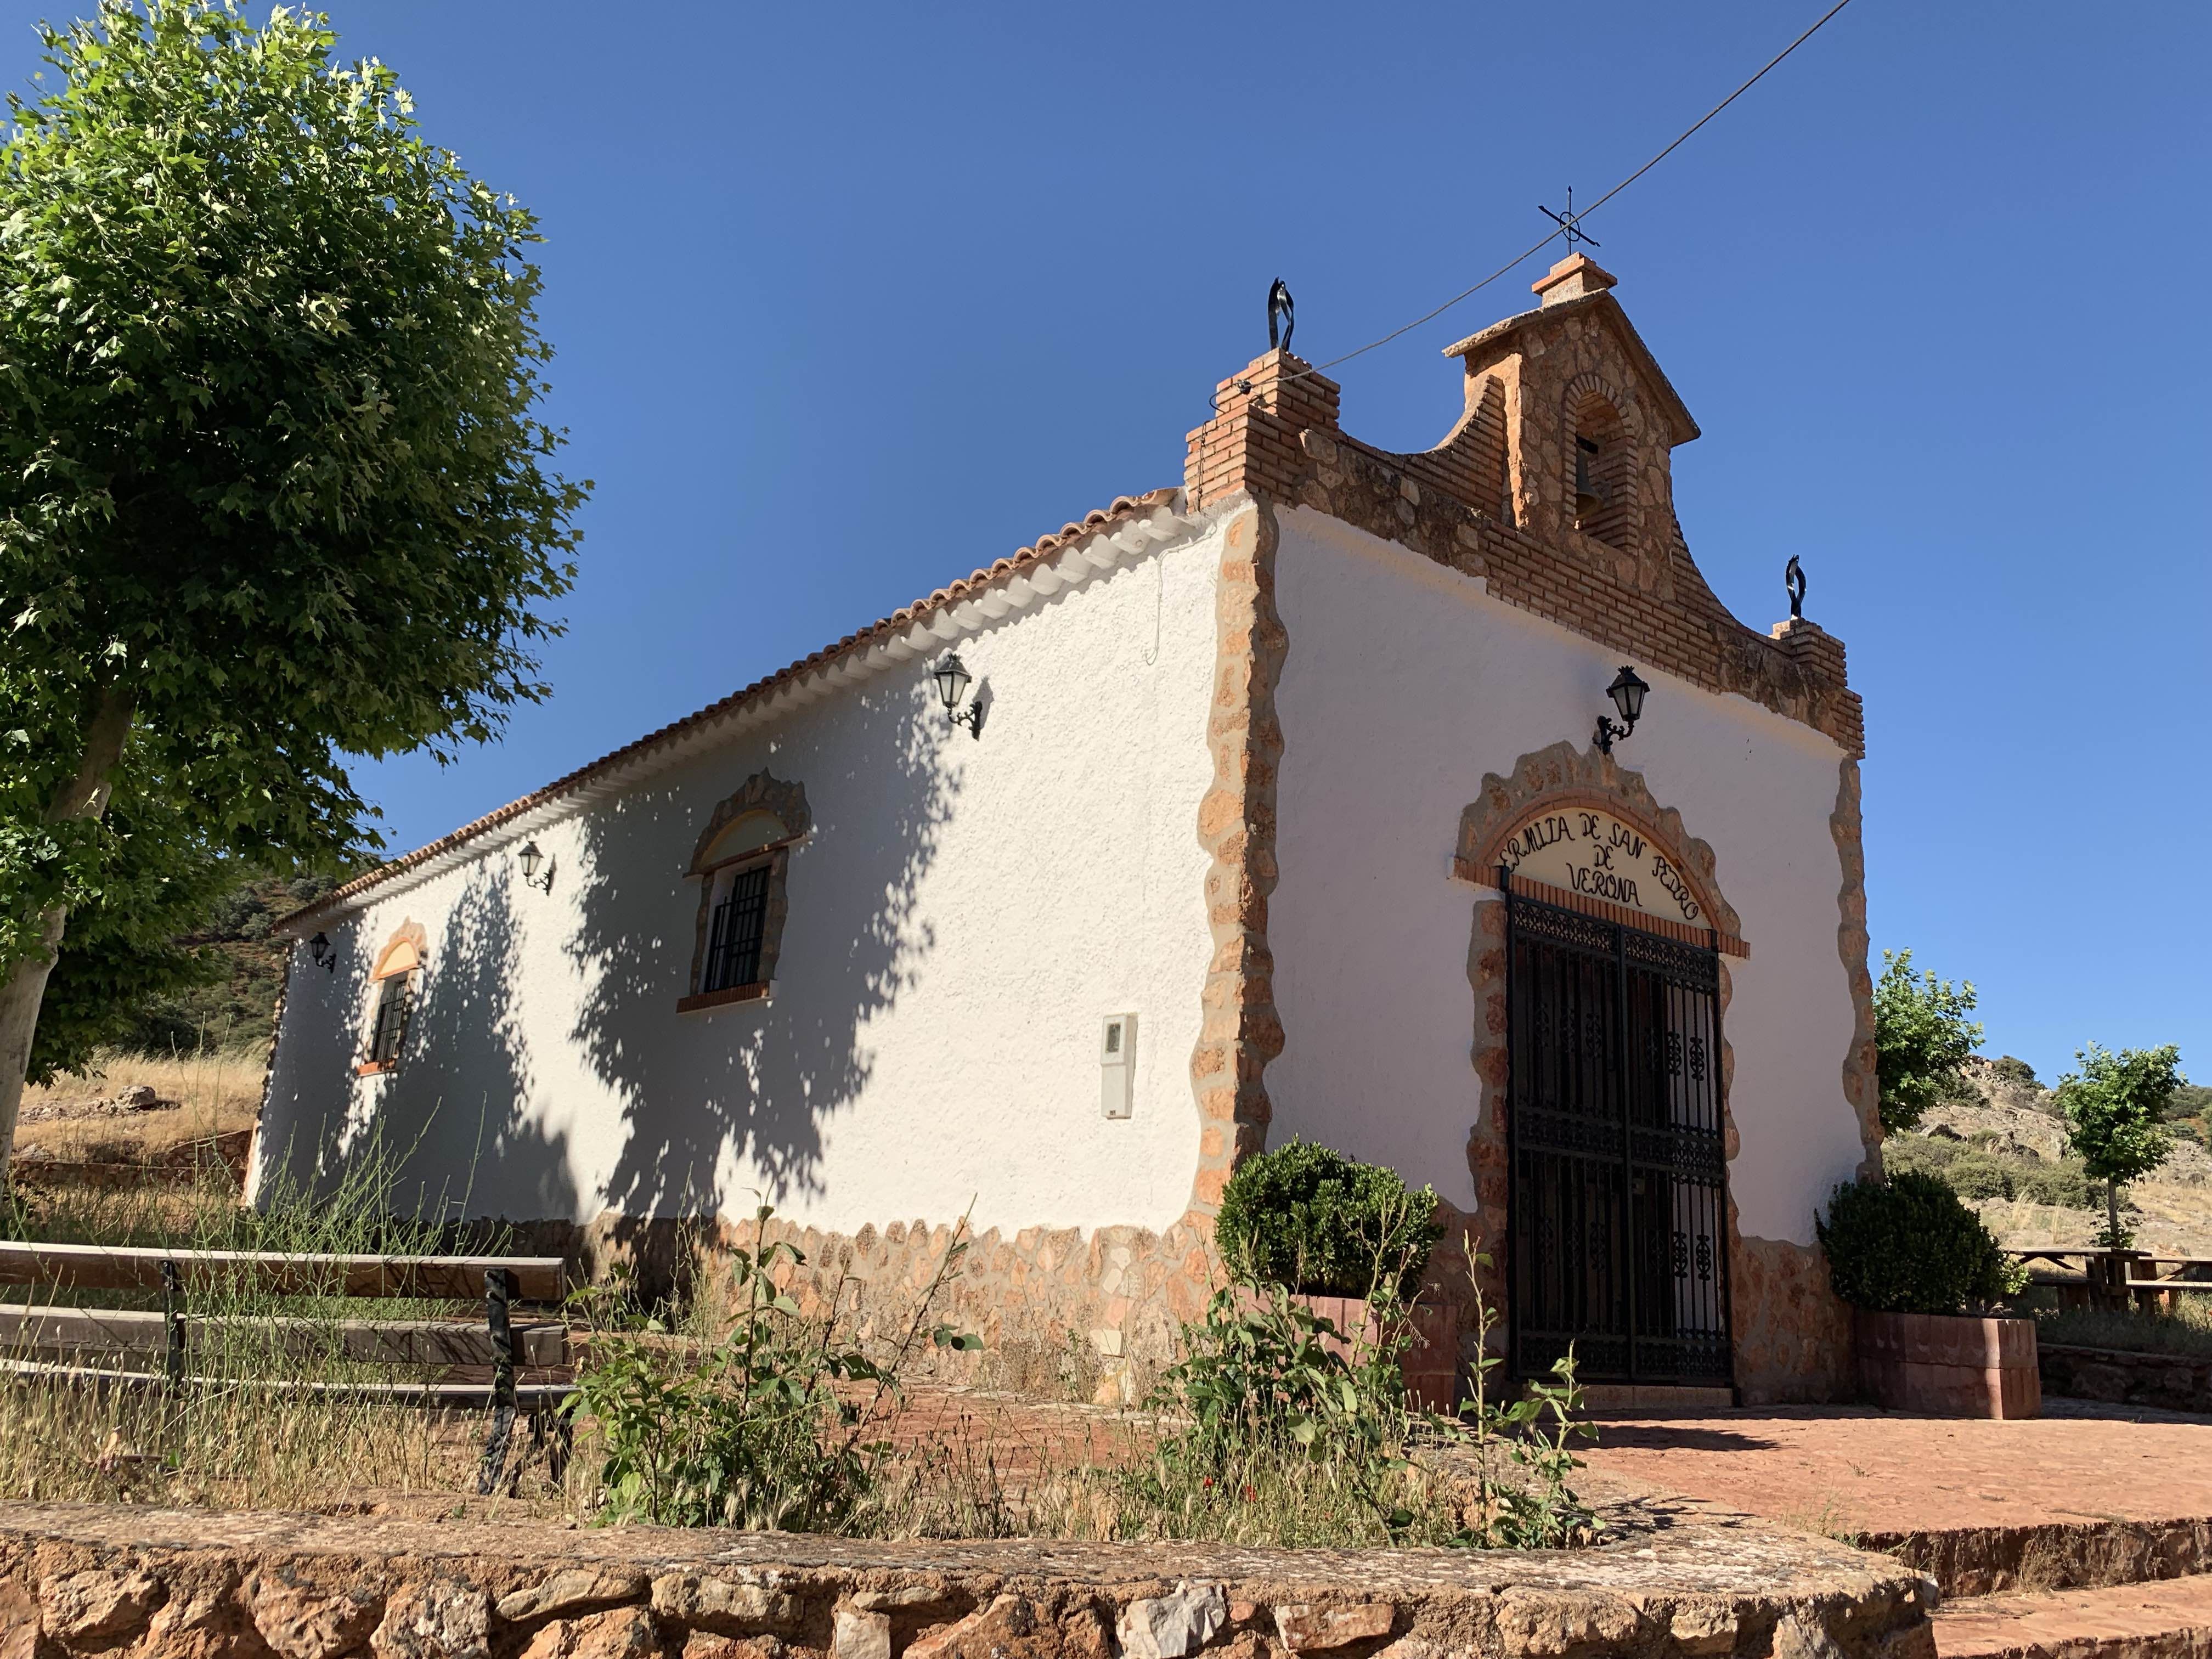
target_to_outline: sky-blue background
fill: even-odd
[[[1264,346],[1263,293],[1279,273],[1296,291],[1302,351],[1330,357],[1425,311],[1535,239],[1568,183],[1588,203],[1629,172],[1826,9],[1803,3],[1398,5],[805,6],[335,0],[346,47],[396,65],[432,136],[542,215],[556,418],[572,431],[568,470],[597,480],[569,634],[545,655],[556,696],[458,769],[404,760],[367,770],[395,847],[414,846],[768,672],[1122,493],[1173,483],[1211,385]],[[1856,0],[1797,55],[1589,225],[1632,316],[1704,428],[1675,458],[1679,509],[1694,555],[1723,599],[1758,628],[1784,614],[1780,567],[1795,552],[1811,575],[1808,613],[1844,639],[1868,709],[1865,821],[1874,939],[1979,985],[1990,1044],[2053,1076],[2079,1044],[2172,1042],[2212,1081],[2212,825],[2205,216],[2212,7]],[[1458,377],[1437,348],[1519,308],[1548,255],[1403,339],[1341,368],[1346,427],[1387,448],[1426,447],[1455,416]],[[0,80],[18,85],[35,65],[28,22],[60,7],[0,0]]]

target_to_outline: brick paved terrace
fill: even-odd
[[[2043,1418],[2002,1422],[1918,1418],[1869,1409],[1815,1407],[1733,1411],[1674,1420],[1622,1415],[1601,1419],[1599,1443],[1585,1453],[1592,1495],[1615,1502],[1635,1492],[1673,1495],[1688,1515],[1736,1513],[1850,1540],[1893,1556],[1935,1579],[1944,1599],[1934,1621],[1937,1659],[2212,1659],[2212,1418],[2046,1397]]]
[[[2047,1399],[2043,1418],[2013,1421],[1944,1419],[1849,1407],[1764,1408],[1675,1419],[1612,1416],[1601,1420],[1597,1444],[1583,1454],[1594,1468],[1726,1508],[1821,1532],[1870,1534],[2212,1516],[2212,1418]]]

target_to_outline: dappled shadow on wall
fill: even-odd
[[[527,1042],[519,1018],[522,962],[508,866],[501,860],[476,866],[428,945],[398,1069],[386,1077],[358,1080],[350,1112],[325,1119],[310,1159],[287,1158],[293,1170],[313,1170],[315,1189],[326,1192],[372,1162],[388,1166],[392,1210],[447,1223],[488,1216],[517,1219],[574,1216],[578,1201],[565,1134],[549,1134],[530,1116],[531,1072]],[[351,1006],[365,1011],[376,989],[363,978],[351,990]],[[364,940],[362,957],[382,942]]]
[[[737,790],[762,763],[754,744],[689,770],[680,807],[670,789],[641,790],[591,814],[584,823],[580,925],[567,948],[586,989],[574,1036],[592,1068],[621,1100],[625,1134],[605,1194],[607,1207],[631,1215],[711,1214],[820,1191],[823,1122],[869,1085],[873,1062],[866,1027],[896,1003],[930,953],[934,939],[915,915],[920,882],[933,864],[960,783],[947,753],[943,718],[923,682],[842,696],[835,704],[835,750],[788,743],[765,767],[780,781],[805,786],[814,826],[789,863],[787,909],[773,1000],[678,1016],[674,1004],[690,989],[699,883],[684,872],[716,799]],[[817,726],[802,713],[793,723],[810,734]]]
[[[363,945],[357,929],[328,970],[318,967],[296,946],[289,966],[276,1080],[262,1111],[257,1153],[262,1171],[258,1202],[299,1193],[327,1194],[339,1182],[350,1114],[360,1105],[351,1073],[361,1054],[361,1036],[374,948]]]

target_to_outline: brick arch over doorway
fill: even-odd
[[[1722,889],[1712,848],[1686,829],[1680,811],[1655,800],[1639,774],[1624,769],[1606,755],[1564,742],[1519,757],[1510,775],[1486,775],[1480,794],[1462,811],[1455,855],[1455,874],[1477,885],[1468,963],[1474,1017],[1471,1057],[1476,1081],[1476,1112],[1466,1149],[1477,1198],[1476,1224],[1490,1249],[1492,1266],[1480,1275],[1485,1295],[1502,1307],[1505,1297],[1504,1238],[1510,1197],[1506,1088],[1508,1067],[1507,941],[1504,902],[1494,884],[1500,849],[1510,834],[1537,811],[1547,806],[1583,806],[1607,811],[1634,825],[1674,860],[1719,934],[1741,939],[1741,923]],[[1808,1352],[1849,1353],[1848,1316],[1827,1289],[1825,1263],[1816,1249],[1781,1242],[1742,1237],[1732,1181],[1725,1214],[1738,1388],[1748,1398],[1826,1397],[1837,1379],[1804,1374]],[[1725,1157],[1733,1167],[1740,1144],[1734,1111],[1734,1059],[1725,1017],[1731,990],[1730,964],[1724,955],[1718,963],[1718,1001],[1722,1013],[1720,1067]]]
[[[1462,811],[1454,861],[1455,875],[1484,886],[1493,883],[1502,852],[1510,837],[1541,810],[1583,807],[1607,812],[1634,827],[1667,854],[1716,931],[1740,939],[1741,921],[1718,890],[1714,877],[1715,855],[1708,844],[1686,833],[1679,811],[1657,805],[1639,774],[1620,769],[1609,757],[1593,750],[1581,752],[1565,742],[1519,758],[1510,776],[1486,775],[1481,796]]]

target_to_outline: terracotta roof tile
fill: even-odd
[[[1176,497],[1178,490],[1167,487],[1115,501],[975,572],[677,721],[655,730],[416,850],[370,871],[279,920],[277,931],[343,903],[360,893],[416,867],[620,766],[744,705],[771,694],[801,675],[904,629],[1012,572],[1036,563],[1072,542],[1107,526],[1149,512]]]

